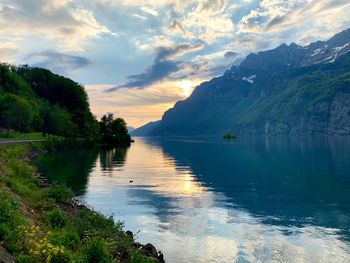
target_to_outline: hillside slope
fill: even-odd
[[[284,44],[272,50],[251,54],[238,66],[233,66],[222,76],[201,84],[188,99],[178,102],[174,107],[165,113],[160,123],[152,130],[151,135],[197,135],[222,134],[226,132],[233,132],[239,134],[317,134],[346,135],[350,134],[350,28],[336,35],[328,41],[319,41],[304,47],[294,44],[288,45]]]
[[[98,124],[89,107],[88,96],[83,86],[70,79],[55,74],[43,68],[31,68],[27,66],[16,67],[11,65],[4,64],[0,64],[0,129],[12,130],[17,130],[23,132],[34,131],[53,134],[68,137],[96,137],[98,133]]]

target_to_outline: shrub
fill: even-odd
[[[64,247],[53,244],[50,242],[52,234],[51,232],[45,232],[38,226],[34,226],[30,228],[23,228],[23,235],[25,236],[26,240],[25,244],[30,257],[33,259],[33,262],[58,262],[65,263],[70,261],[70,256]]]
[[[21,250],[23,246],[23,237],[19,231],[19,227],[25,224],[25,221],[18,211],[19,205],[18,201],[7,193],[0,190],[0,239],[3,239],[5,242],[5,247],[11,252],[17,252]]]
[[[96,238],[92,238],[92,239],[87,240],[83,250],[83,262],[86,263],[106,263],[113,262],[113,260],[111,254],[109,253],[107,245],[105,241],[101,239]]]
[[[35,258],[32,257],[28,255],[20,254],[21,255],[17,255],[15,261],[17,263],[36,263],[36,262]]]
[[[48,196],[54,199],[58,202],[60,203],[64,203],[66,202],[74,196],[74,195],[73,191],[69,188],[61,184],[54,184],[49,188],[48,192]]]
[[[71,249],[75,249],[78,247],[80,240],[79,236],[74,228],[63,228],[61,231],[57,232],[54,233],[51,239],[51,243],[52,243],[56,245],[61,245],[65,247],[67,247]]]
[[[52,228],[63,228],[67,223],[67,218],[64,212],[61,210],[57,208],[56,208],[47,214],[47,220],[49,224]]]
[[[107,218],[100,214],[86,209],[82,209],[72,220],[72,223],[77,230],[79,235],[82,237],[85,236],[98,236],[103,238],[107,238],[115,236],[121,231],[121,224],[115,224],[112,218]]]

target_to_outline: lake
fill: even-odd
[[[44,155],[39,161],[40,171],[55,180],[67,183],[77,193],[77,198],[94,209],[124,222],[126,230],[132,230],[140,243],[152,243],[164,253],[166,261],[170,263],[197,262],[350,262],[350,138],[251,137],[228,141],[217,138],[175,139],[167,138],[136,138],[136,142],[128,149],[73,151]]]

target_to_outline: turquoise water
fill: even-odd
[[[108,215],[114,215],[115,219],[124,221],[126,229],[132,230],[136,235],[138,241],[145,243],[151,242],[164,253],[168,262],[350,262],[350,138],[287,138],[273,137],[271,138],[241,138],[230,142],[219,139],[177,139],[137,138],[135,143],[128,149],[99,150],[67,152],[43,156],[39,162],[42,171],[54,179],[66,182],[75,190],[80,200],[97,210]]]

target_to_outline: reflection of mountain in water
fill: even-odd
[[[174,157],[176,163],[189,166],[199,181],[216,192],[220,192],[230,199],[231,203],[249,211],[254,215],[265,219],[266,223],[302,225],[309,224],[347,229],[350,224],[350,205],[348,201],[350,197],[350,175],[345,172],[349,170],[350,158],[348,151],[350,144],[348,139],[322,138],[306,139],[296,138],[292,139],[270,138],[240,139],[236,143],[190,142],[184,143],[179,141],[169,140],[161,140],[148,142],[162,148],[165,154]]]
[[[95,209],[108,215],[115,214],[117,219],[125,221],[126,228],[139,233],[140,242],[151,242],[165,252],[170,263],[190,262],[294,262],[296,258],[304,262],[348,262],[350,253],[348,242],[342,238],[349,239],[350,209],[348,202],[350,195],[350,170],[349,139],[311,138],[275,138],[240,138],[233,142],[226,142],[220,139],[200,140],[168,139],[154,138],[137,140],[128,150],[122,149],[57,153],[45,156],[41,162],[42,171],[50,175],[53,179],[67,182],[79,194],[79,199]]]

